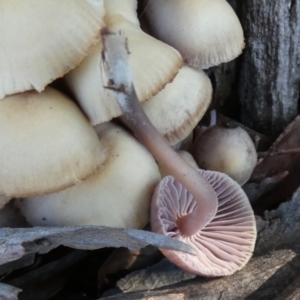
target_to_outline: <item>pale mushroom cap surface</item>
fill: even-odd
[[[234,128],[227,128],[215,125],[210,127],[203,131],[195,141],[193,147],[192,153],[199,167],[206,170],[213,170],[225,173],[242,185],[249,179],[257,162],[257,155],[254,143],[246,131],[240,127]]]
[[[154,95],[173,79],[181,67],[183,62],[180,54],[175,49],[145,33],[140,29],[137,17],[136,22],[132,22],[119,13],[114,15],[106,15],[105,19],[108,30],[115,32],[122,31],[128,39],[128,48],[130,52],[130,66],[132,71],[133,81],[140,102],[144,102]],[[101,52],[103,48],[101,40],[96,46],[82,62],[80,65],[66,75],[66,80],[77,101],[84,111],[93,125],[99,124],[110,120],[121,115],[121,111],[119,107],[112,91],[106,89],[108,80],[104,71],[101,56]]]
[[[76,104],[64,95],[48,86],[42,93],[31,91],[6,97],[0,101],[0,146],[0,195],[7,197],[25,197],[49,193],[60,190],[77,183],[96,172],[104,157],[99,151],[99,141],[95,131]]]
[[[102,146],[98,151],[104,151],[106,156],[105,161],[97,173],[81,183],[76,185],[61,192],[33,198],[26,199],[18,202],[18,204],[26,218],[32,225],[39,226],[61,226],[84,225],[98,225],[129,228],[141,228],[146,225],[149,220],[150,201],[155,187],[161,178],[155,161],[146,149],[132,136],[119,126],[111,123],[105,123],[96,127]]]
[[[143,104],[143,109],[150,120],[155,127],[168,141],[170,145],[174,145],[187,137],[198,123],[206,112],[211,102],[212,96],[212,86],[210,81],[203,71],[184,66],[179,71],[172,82],[168,83],[160,92]]]
[[[61,77],[71,69],[75,67],[87,54],[92,47],[100,38],[100,30],[104,25],[104,13],[103,0],[66,0],[62,1],[58,0],[29,0],[25,1],[19,0],[9,0],[1,2],[0,26],[1,30],[0,49],[1,47],[0,66],[0,99],[7,95],[34,89],[38,91],[43,91],[44,87],[55,79]]]
[[[136,0],[103,0],[105,9],[105,12],[108,17],[110,17],[113,15],[121,15],[129,21],[139,26],[139,21],[137,17],[137,9],[138,1]]]
[[[145,12],[153,35],[177,49],[180,52],[187,63],[195,67],[202,69],[217,65],[221,63],[230,61],[240,55],[244,46],[244,39],[242,27],[234,11],[227,1],[223,0],[144,0]]]
[[[182,236],[179,229],[178,220],[182,217],[191,213],[195,208],[196,202],[190,193],[179,184],[173,177],[169,176],[163,178],[156,189],[152,199],[151,210],[151,227],[154,232],[169,236],[184,242],[195,248],[197,252],[196,256],[175,251],[161,249],[162,253],[171,261],[186,271],[202,276],[213,277],[229,275],[242,268],[248,261],[252,255],[254,249],[256,237],[256,227],[254,214],[246,195],[236,182],[226,175],[218,172],[204,171],[199,169],[199,173],[207,179],[214,189],[218,197],[218,209],[216,214],[210,223],[196,233],[190,236]]]

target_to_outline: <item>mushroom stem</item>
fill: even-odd
[[[178,222],[177,226],[183,235],[190,236],[209,223],[213,218],[217,211],[218,200],[215,192],[206,179],[200,175],[187,163],[170,147],[165,138],[160,135],[151,123],[145,114],[139,102],[133,85],[132,78],[128,62],[128,53],[126,39],[122,34],[114,34],[106,31],[102,31],[104,47],[102,53],[106,71],[109,79],[108,88],[115,91],[116,97],[123,115],[122,119],[125,123],[134,133],[141,142],[146,146],[153,156],[166,170],[171,175],[187,189],[193,196],[198,203],[192,213],[181,218]]]

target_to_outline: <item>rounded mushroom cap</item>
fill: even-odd
[[[186,62],[191,65],[202,69],[217,65],[221,63],[229,61],[240,55],[244,46],[244,39],[242,27],[235,13],[226,0],[163,0],[145,0],[145,13],[150,23],[151,33],[158,38],[177,49],[182,55]]]
[[[218,172],[199,170],[199,173],[207,179],[217,194],[218,198],[218,208],[217,213],[210,223],[204,228],[197,233],[191,236],[182,236],[180,232],[180,217],[190,214],[196,206],[196,202],[190,194],[173,177],[169,176],[163,178],[156,189],[152,199],[151,210],[151,227],[154,232],[169,236],[184,242],[194,247],[197,252],[197,256],[174,251],[162,249],[163,254],[171,261],[186,271],[202,276],[211,277],[229,275],[242,268],[248,261],[252,255],[256,238],[256,228],[254,215],[247,197],[238,184],[226,175]]]
[[[128,48],[130,53],[129,62],[132,71],[133,81],[139,101],[144,102],[157,93],[169,82],[173,79],[181,67],[183,62],[180,54],[175,49],[143,32],[140,28],[137,17],[135,23],[121,15],[111,13],[112,15],[107,14],[105,18],[108,30],[115,32],[122,31],[128,40]],[[67,74],[65,78],[69,87],[75,96],[77,101],[91,121],[93,125],[99,124],[110,120],[121,115],[121,111],[114,96],[113,92],[105,88],[108,81],[103,66],[103,62],[101,58],[101,54],[103,46],[101,41],[96,46],[82,62],[79,66]],[[112,5],[111,10],[115,7]]]
[[[62,1],[58,0],[10,0],[1,2],[1,8],[0,23],[1,33],[0,46],[1,50],[0,65],[0,99],[7,95],[34,89],[38,91],[43,91],[44,87],[55,79],[62,76],[77,65],[87,54],[93,45],[95,45],[100,38],[99,32],[104,23],[103,19],[104,13],[103,0],[66,0]]]
[[[96,225],[131,228],[141,228],[147,224],[149,220],[149,215],[150,201],[155,187],[161,178],[156,162],[146,149],[132,136],[120,127],[112,123],[98,125],[96,128],[102,146],[97,150],[105,153],[105,160],[98,172],[84,181],[72,187],[60,192],[39,197],[31,198],[18,201],[18,205],[29,223],[35,226],[61,226],[84,225]]]
[[[34,91],[13,95],[0,100],[0,179],[0,196],[20,198],[54,192],[63,189],[79,182],[96,172],[104,157],[99,151],[99,141],[95,131],[86,118],[73,101],[48,86],[41,94]]]
[[[192,153],[196,161],[200,168],[207,170],[219,171],[228,175],[240,184],[244,184],[250,177],[257,162],[257,155],[254,143],[246,131],[240,127],[232,128],[228,128],[216,125],[208,128],[201,133],[196,139],[194,143]]]
[[[198,123],[206,112],[211,102],[212,96],[212,86],[210,81],[203,71],[199,71],[184,65],[179,71],[172,82],[168,83],[164,88],[153,97],[143,104],[143,108],[147,116],[158,131],[168,140],[169,144],[174,145],[187,137]]]

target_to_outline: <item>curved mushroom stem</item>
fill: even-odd
[[[146,116],[138,100],[132,81],[130,69],[128,62],[128,51],[125,37],[121,34],[114,34],[102,31],[104,45],[104,49],[102,54],[106,70],[109,80],[109,88],[115,91],[116,97],[123,114],[122,119],[125,123],[134,133],[137,137],[147,148],[158,162],[179,182],[191,193],[197,202],[197,206],[191,214],[185,216],[178,220],[178,227],[182,234],[188,236],[192,235],[209,223],[216,214],[218,200],[215,192],[211,186],[205,178],[198,174],[196,170],[187,163],[170,147],[165,138],[160,135]]]

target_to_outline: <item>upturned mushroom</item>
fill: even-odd
[[[199,169],[198,172],[207,179],[217,194],[218,200],[218,208],[216,213],[210,222],[192,234],[186,234],[186,230],[182,226],[182,219],[193,213],[198,204],[192,195],[180,184],[173,177],[168,176],[161,180],[153,196],[151,206],[151,225],[152,231],[168,236],[173,237],[190,245],[196,249],[197,255],[195,256],[174,251],[161,249],[162,253],[171,261],[186,271],[202,276],[211,277],[229,275],[242,268],[248,261],[252,255],[254,248],[256,237],[256,227],[254,215],[247,197],[239,185],[225,174],[211,171],[204,171]]]
[[[178,51],[166,44],[152,37],[141,30],[136,12],[137,0],[105,0],[104,4],[106,12],[105,17],[105,22],[108,30],[117,32],[121,30],[125,32],[128,39],[128,48],[131,54],[130,59],[130,65],[139,101],[144,102],[161,90],[168,82],[172,81],[175,76],[183,64],[182,58]],[[106,89],[107,80],[105,72],[103,68],[103,61],[101,57],[101,52],[103,48],[101,40],[79,66],[67,74],[65,78],[77,101],[94,126],[110,120],[121,115],[121,111],[112,92]]]
[[[1,7],[0,22],[1,34],[0,45],[1,49],[0,66],[0,99],[8,95],[34,89],[40,92],[51,82],[55,79],[61,77],[77,65],[86,56],[89,51],[100,39],[99,31],[103,26],[104,22],[103,19],[104,13],[103,0],[66,0],[62,1],[58,0],[28,0],[26,1],[18,0],[1,1]]]
[[[114,91],[119,105],[123,113],[122,119],[138,138],[147,148],[164,169],[177,179],[193,195],[197,202],[196,208],[190,215],[186,216],[181,219],[182,227],[185,234],[192,234],[210,222],[217,210],[217,197],[215,192],[206,179],[187,163],[170,147],[165,138],[160,135],[151,123],[145,114],[137,98],[132,80],[131,71],[128,61],[128,51],[126,45],[126,38],[121,33],[115,34],[106,31],[102,31],[104,46],[103,57],[108,79],[108,87]]]
[[[221,63],[230,61],[240,55],[244,46],[244,39],[242,27],[234,11],[226,0],[192,0],[188,1],[180,0],[143,0],[145,15],[147,18],[151,32],[154,36],[177,49],[182,55],[185,61],[190,65],[202,69],[217,65]]]
[[[249,179],[257,162],[257,155],[254,143],[246,131],[240,127],[231,128],[226,126],[214,125],[202,131],[196,139],[192,147],[192,153],[197,163],[201,169],[217,171],[225,173],[242,185]]]
[[[100,143],[94,130],[86,118],[74,102],[61,93],[48,86],[42,93],[31,91],[8,96],[0,101],[0,179],[0,196],[10,198],[28,197],[58,191],[82,181],[97,171],[103,160],[103,154],[98,151]]]
[[[18,200],[17,205],[30,224],[36,226],[61,226],[84,225],[98,225],[116,227],[134,228],[139,229],[146,225],[149,221],[150,211],[150,201],[155,187],[161,178],[156,162],[146,149],[131,135],[121,127],[111,123],[97,125],[96,129],[101,145],[98,149],[104,157],[103,163],[96,173],[85,180],[72,187],[66,189],[60,192],[37,197],[28,198],[23,200]]]
[[[123,112],[122,118],[167,172],[172,175],[164,178],[157,189],[151,205],[151,215],[153,230],[165,234],[178,237],[183,236],[184,242],[194,241],[201,247],[196,260],[189,257],[181,259],[183,255],[172,252],[168,257],[178,265],[194,273],[209,276],[217,276],[229,274],[244,266],[252,255],[256,236],[256,232],[254,215],[248,200],[240,186],[224,174],[213,172],[197,171],[172,150],[164,138],[160,136],[145,115],[136,97],[127,60],[126,41],[122,35],[103,32],[105,45],[103,54],[108,77],[110,78],[109,87],[114,90],[119,104]],[[167,184],[169,180],[178,187],[174,188]],[[203,260],[202,266],[197,265],[200,256]],[[177,195],[184,199],[173,202]],[[159,195],[162,188],[167,197]],[[158,221],[154,220],[157,215]],[[184,200],[188,196],[188,201]],[[167,198],[171,198],[170,202]],[[205,245],[206,249],[201,245]]]

